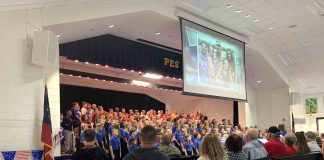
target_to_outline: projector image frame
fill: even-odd
[[[183,71],[182,78],[183,82],[182,83],[182,95],[196,96],[201,97],[219,99],[239,101],[247,101],[247,97],[246,74],[246,70],[245,47],[246,43],[238,39],[225,34],[197,23],[182,17],[179,17],[181,33],[182,57],[182,62],[183,60],[182,67]],[[189,29],[194,31],[196,28],[198,32],[205,34],[209,33],[214,33],[214,36],[220,35],[221,37],[216,39],[224,40],[226,43],[234,42],[238,44],[233,46],[239,48],[241,52],[239,57],[241,58],[241,62],[234,63],[234,65],[238,65],[243,66],[239,68],[240,74],[238,75],[236,70],[230,73],[234,73],[236,82],[232,81],[230,87],[236,86],[236,91],[232,88],[228,88],[234,90],[229,91],[225,89],[218,89],[221,92],[229,92],[234,95],[240,95],[238,96],[231,96],[225,95],[223,96],[219,94],[217,95],[213,95],[209,93],[204,94],[200,91],[199,93],[185,90],[185,83],[188,83],[187,78],[185,74],[187,74],[187,70],[186,66],[189,63],[185,59],[186,53],[188,54],[185,49],[184,43],[185,37],[182,36],[188,36],[188,32],[185,32]],[[201,85],[200,80],[201,79],[199,69],[199,54],[203,54],[201,46],[200,49],[201,53],[197,51],[199,47],[198,43],[200,37],[197,34],[196,43],[197,48],[196,53],[196,60],[195,64],[197,69],[196,77],[190,79],[197,79],[197,84],[191,86],[195,87],[194,91],[197,88],[210,88],[205,85]],[[189,26],[183,24],[183,21],[185,21],[193,24],[193,28],[187,27]],[[209,32],[205,32],[198,30],[197,26]],[[189,46],[186,48],[190,48],[190,38],[187,38],[187,42]],[[213,82],[215,88],[222,88],[214,84],[220,82]],[[217,64],[216,66],[214,71],[218,69]],[[230,84],[221,80],[222,83]],[[220,52],[222,52],[222,47],[220,47]],[[210,82],[208,82],[207,86],[210,86]],[[216,81],[218,80],[212,79],[208,79],[211,80]],[[213,92],[211,89],[209,92]],[[218,72],[213,72],[217,74]],[[244,77],[239,77],[239,75]],[[213,35],[213,34],[209,35],[209,36]],[[227,40],[231,40],[230,42]],[[206,75],[210,76],[209,74]],[[219,42],[220,43],[223,41]],[[244,84],[243,82],[244,79]],[[191,82],[194,83],[196,82]]]

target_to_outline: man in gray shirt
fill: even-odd
[[[246,143],[243,148],[242,150],[247,156],[248,154],[248,160],[258,159],[263,158],[268,156],[268,154],[264,147],[263,146],[261,142],[259,142],[258,138],[259,132],[258,130],[254,128],[251,128],[247,130],[245,138],[246,139]]]
[[[306,137],[307,143],[312,153],[313,152],[320,152],[321,150],[321,149],[317,143],[316,140],[316,134],[314,132],[310,131],[308,131],[307,133],[306,131],[306,135],[305,133]]]

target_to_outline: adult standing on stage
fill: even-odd
[[[79,131],[81,123],[81,117],[79,111],[80,113],[80,107],[78,103],[79,102],[73,102],[72,105],[73,106],[71,110],[72,114],[73,128],[74,134],[77,138],[79,136],[79,132],[81,131]]]
[[[65,142],[64,140],[64,145],[68,153],[72,153],[74,150],[74,143],[75,145],[74,141],[72,127],[73,129],[73,124],[71,116],[72,116],[72,112],[70,110],[66,112],[66,116],[63,119],[62,124],[61,124],[64,129],[63,134],[64,134]]]

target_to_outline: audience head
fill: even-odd
[[[244,138],[246,138],[246,142],[248,142],[258,139],[259,133],[259,131],[255,128],[249,128],[246,133],[246,137]]]
[[[154,127],[150,125],[145,125],[147,126],[144,126],[141,130],[140,140],[143,148],[153,148],[155,145],[157,136],[157,132],[155,128]]]
[[[167,145],[171,144],[171,135],[169,134],[163,134],[162,139],[162,143],[163,145]]]
[[[96,140],[96,132],[92,129],[88,129],[84,131],[84,144],[87,145],[94,145]]]
[[[316,134],[314,132],[310,131],[306,132],[305,136],[306,134],[306,141],[308,142],[317,140],[316,139]]]
[[[226,153],[220,142],[220,141],[217,135],[215,134],[207,134],[203,140],[202,141],[201,145],[199,149],[200,149],[200,154],[207,157],[212,160],[222,160],[226,158]]]
[[[301,154],[305,153],[309,153],[310,151],[310,149],[306,141],[305,137],[304,132],[296,132],[295,135],[297,137],[296,148],[297,153]]]
[[[296,146],[295,145],[297,141],[297,137],[293,134],[287,134],[284,136],[285,140],[285,144],[290,147]]]
[[[68,118],[72,116],[72,113],[69,109],[66,113],[66,117],[68,117]]]
[[[270,127],[267,131],[267,139],[270,140],[274,139],[275,138],[280,138],[280,130],[275,126]]]
[[[285,131],[286,133],[285,125],[283,124],[278,124],[278,129],[281,131]]]
[[[231,134],[226,140],[225,145],[228,151],[231,152],[237,153],[242,151],[243,145],[243,139],[239,136],[235,134]]]

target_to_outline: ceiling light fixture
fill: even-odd
[[[156,35],[160,35],[162,33],[158,32],[155,32]]]
[[[267,29],[271,30],[275,28],[274,27],[272,26]]]
[[[245,17],[248,18],[252,15],[249,14],[246,14]]]
[[[252,20],[255,22],[256,22],[260,21],[257,19]]]
[[[234,7],[230,4],[226,5],[227,8],[231,8]]]
[[[260,84],[261,82],[261,80],[257,80],[256,83]]]
[[[114,26],[115,25],[110,25],[109,28],[113,28]]]
[[[240,10],[236,10],[237,13],[241,13],[243,11],[239,9]]]
[[[147,87],[151,85],[149,82],[140,81],[136,80],[132,80],[132,81],[131,85],[132,84],[139,86]]]
[[[151,73],[146,73],[142,76],[146,78],[156,79],[160,79],[164,76],[160,75]]]
[[[57,37],[58,38],[62,35],[59,34],[55,36]]]

